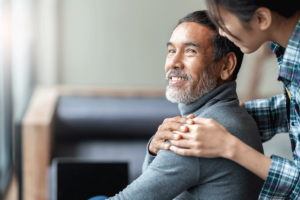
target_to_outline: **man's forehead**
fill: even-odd
[[[183,23],[176,27],[176,29],[174,30],[170,40],[170,42],[175,43],[184,43],[188,41],[192,41],[197,43],[206,44],[210,44],[212,33],[213,35],[213,31],[206,27],[202,25],[198,24],[194,22],[183,22]]]

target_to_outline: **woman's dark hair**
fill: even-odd
[[[219,8],[218,6],[221,6],[230,12],[234,14],[243,22],[247,22],[251,20],[256,10],[261,7],[265,7],[272,11],[276,12],[283,17],[288,18],[294,15],[300,8],[300,0],[283,0],[285,1],[279,0],[205,0],[208,8],[208,13],[210,17],[214,24],[215,24],[233,37],[233,35],[224,27],[224,23],[220,15]]]
[[[192,13],[191,13],[180,19],[176,27],[180,25],[181,23],[186,22],[194,22],[198,24],[206,27],[213,31],[214,33],[213,37],[211,39],[211,43],[214,49],[214,54],[213,59],[214,63],[218,62],[222,57],[227,55],[229,52],[233,52],[236,55],[237,61],[236,67],[232,75],[232,79],[236,81],[237,75],[241,67],[242,62],[244,54],[240,49],[229,40],[225,37],[222,37],[219,33],[217,28],[212,22],[209,18],[207,12],[205,11],[197,11]]]

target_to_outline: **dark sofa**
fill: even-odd
[[[163,97],[116,97],[82,96],[62,96],[58,99],[55,116],[55,140],[54,157],[74,157],[87,158],[106,161],[125,161],[129,163],[130,175],[130,181],[136,179],[141,173],[141,167],[145,155],[147,142],[156,132],[158,127],[164,119],[179,115],[177,105],[169,102]]]

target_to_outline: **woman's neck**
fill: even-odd
[[[270,40],[277,43],[283,47],[286,48],[288,44],[290,38],[300,18],[300,11],[297,11],[292,17],[288,18],[283,17],[278,15],[277,13],[272,16],[275,16],[271,18],[273,18],[272,28],[270,30],[270,36],[271,36]]]

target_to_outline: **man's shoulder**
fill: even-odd
[[[247,144],[251,146],[257,150],[261,152],[262,151],[262,147],[259,132],[257,125],[252,117],[248,114],[246,110],[238,105],[219,105],[213,106],[209,109],[199,115],[199,117],[209,118],[213,119],[225,127],[229,132],[237,137]]]
[[[198,117],[211,118],[217,120],[215,121],[220,121],[221,124],[226,122],[233,123],[238,123],[241,121],[250,121],[248,120],[253,118],[248,114],[246,110],[240,106],[236,104],[216,104],[212,106],[211,106],[198,115]]]
[[[193,178],[196,176],[200,177],[200,166],[199,159],[198,157],[184,156],[179,155],[170,150],[166,150],[160,149],[162,150],[158,151],[157,155],[153,162],[149,167],[151,168],[152,167],[163,170],[167,174],[180,172],[181,173],[185,173],[181,175],[187,177],[183,179],[188,179]]]
[[[197,157],[189,156],[182,156],[173,152],[174,151],[169,150],[165,150],[161,149],[162,150],[158,151],[157,158],[160,157],[164,160],[170,163],[180,163],[184,165],[191,166],[191,163],[195,168],[199,167],[199,161]],[[168,140],[165,141],[173,146],[177,146],[173,144]],[[178,146],[176,147],[181,148],[183,147],[178,147]]]

